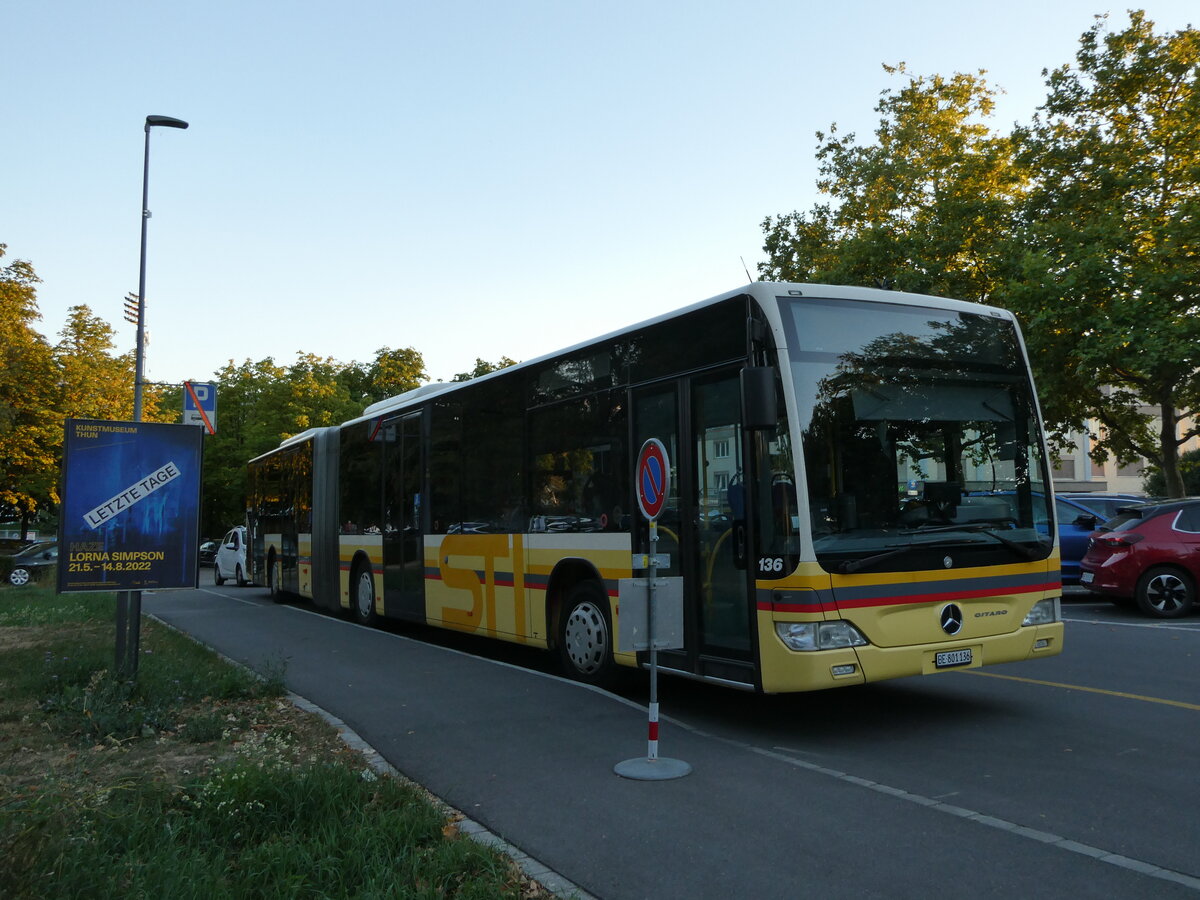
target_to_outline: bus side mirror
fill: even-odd
[[[743,416],[743,426],[749,430],[777,428],[778,420],[774,369],[770,367],[747,367],[740,370]]]

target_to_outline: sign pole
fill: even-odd
[[[648,714],[647,757],[624,760],[613,767],[616,775],[635,780],[669,780],[689,775],[693,768],[686,761],[658,757],[659,711],[657,685],[657,657],[658,641],[655,637],[658,521],[670,492],[670,468],[665,446],[657,439],[646,440],[640,452],[635,475],[636,489],[639,505],[648,522],[647,635],[650,675],[650,696]]]
[[[649,644],[650,682],[649,719],[647,761],[653,762],[658,760],[658,741],[659,711],[657,685],[657,645],[654,631],[655,609],[655,583],[657,575],[657,562],[656,557],[658,537],[656,520],[650,520],[649,525],[649,551],[647,621],[647,632]]]

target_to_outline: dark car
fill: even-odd
[[[1060,558],[1060,577],[1063,584],[1071,585],[1080,584],[1080,562],[1087,550],[1089,538],[1104,522],[1106,517],[1074,499],[1069,499],[1061,495],[1054,495],[1055,516],[1057,520]],[[1039,501],[1035,513],[1035,526],[1040,533],[1049,536],[1051,531],[1050,522],[1041,514],[1043,494],[1035,491],[1033,495]],[[977,492],[971,496],[1003,497],[1011,506],[1015,501],[1015,495],[1009,491]]]
[[[1061,579],[1064,584],[1080,584],[1081,562],[1089,547],[1089,540],[1094,532],[1106,524],[1107,516],[1096,511],[1078,500],[1062,495],[1055,495],[1055,502],[1060,554]]]
[[[216,540],[207,540],[200,544],[199,549],[199,565],[204,566],[209,566],[213,565],[217,551],[220,545]]]
[[[42,541],[34,544],[11,556],[11,567],[8,577],[10,584],[17,586],[23,586],[39,579],[48,570],[52,570],[58,563],[58,546],[56,541]]]
[[[1176,618],[1187,614],[1195,605],[1197,580],[1200,576],[1200,498],[1142,504],[1125,508],[1107,523],[1106,530],[1092,535],[1088,550],[1082,562],[1081,583],[1090,590],[1121,603],[1132,598],[1145,614],[1159,618]]]
[[[1150,498],[1143,495],[1130,493],[1102,492],[1062,492],[1055,495],[1091,509],[1103,521],[1111,518],[1117,514],[1121,508],[1162,498]]]

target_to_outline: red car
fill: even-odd
[[[1200,498],[1142,504],[1124,508],[1104,525],[1106,530],[1093,533],[1081,565],[1081,585],[1120,604],[1132,597],[1145,614],[1160,618],[1176,618],[1187,614],[1194,607],[1200,571]]]

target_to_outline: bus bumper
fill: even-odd
[[[968,639],[889,648],[870,645],[853,648],[805,652],[789,650],[775,634],[773,621],[760,629],[762,688],[765,693],[809,691],[924,674],[933,674],[1000,663],[1022,661],[1058,655],[1062,651],[1064,630],[1063,622],[1021,627],[1010,633]],[[962,662],[963,654],[949,657],[939,655],[970,649],[970,661]]]

